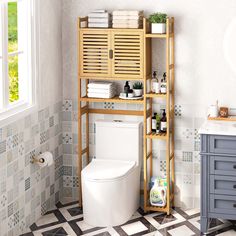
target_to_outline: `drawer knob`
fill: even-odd
[[[236,204],[233,204],[233,207],[236,208]]]
[[[236,169],[236,165],[234,165],[233,168]]]
[[[233,188],[236,189],[236,185],[234,185]]]

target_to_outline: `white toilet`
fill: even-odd
[[[100,120],[96,122],[96,159],[93,159],[91,163],[84,168],[82,172],[82,188],[83,206],[84,222],[92,226],[99,227],[103,227],[120,225],[128,221],[133,214],[139,207],[140,185],[140,174],[142,155],[142,123],[136,122],[107,121],[103,120]]]

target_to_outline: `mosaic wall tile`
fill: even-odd
[[[61,114],[62,103],[60,102],[51,107],[47,107],[36,113],[31,114],[16,122],[0,129],[0,218],[1,222],[6,221],[4,229],[1,228],[1,235],[19,235],[25,231],[27,227],[37,219],[58,201],[60,196],[60,188],[62,189],[63,164],[62,157],[62,131]],[[57,165],[50,166],[50,172],[48,167],[40,168],[30,163],[31,158],[39,154],[42,151],[51,151],[57,161]],[[46,202],[45,211],[41,211],[41,205]],[[55,178],[55,172],[58,172],[58,179]]]

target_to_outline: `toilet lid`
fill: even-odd
[[[124,176],[132,170],[135,166],[135,161],[126,161],[110,160],[94,159],[91,163],[84,168],[82,172],[84,178],[88,180],[113,180]]]

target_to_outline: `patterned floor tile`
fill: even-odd
[[[131,218],[128,222],[120,226],[103,228],[90,226],[84,222],[82,209],[78,207],[78,202],[65,202],[56,204],[57,209],[48,212],[40,219],[30,227],[31,233],[24,234],[21,236],[63,236],[67,235],[72,236],[76,236],[80,235],[87,236],[162,236],[200,236],[200,215],[198,209],[183,210],[179,208],[175,208],[169,216],[162,213],[144,213],[142,209],[139,209]],[[211,228],[209,231],[208,236],[214,236],[218,235],[223,236],[236,236],[236,227],[235,222],[231,222],[222,220],[213,220],[209,223]]]

